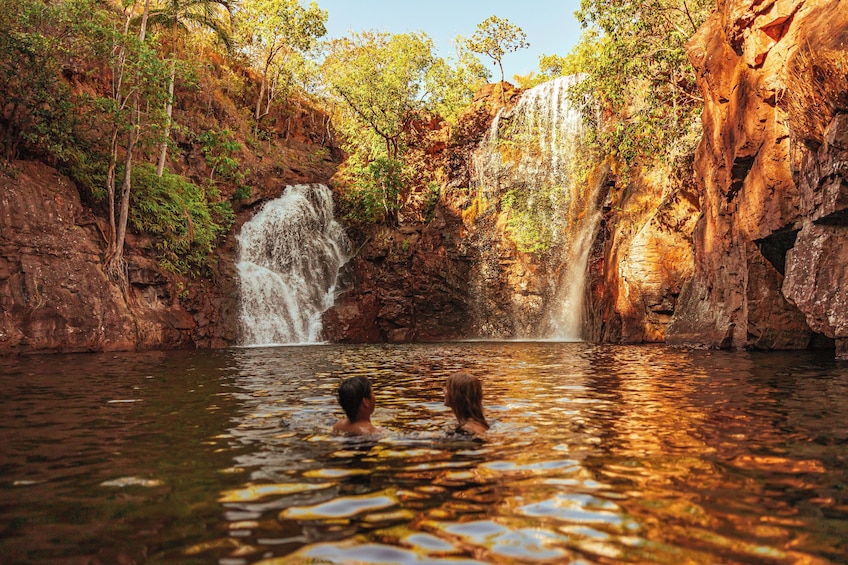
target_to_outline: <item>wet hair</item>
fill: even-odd
[[[460,371],[449,376],[446,385],[452,407],[458,419],[462,423],[468,420],[473,420],[479,422],[488,429],[489,426],[483,414],[482,401],[482,386],[480,381],[477,377],[465,372]]]
[[[347,416],[349,421],[353,422],[357,417],[363,399],[370,398],[371,394],[371,384],[368,378],[361,376],[356,376],[344,380],[339,386],[337,393],[339,403]]]

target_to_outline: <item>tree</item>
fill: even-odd
[[[473,99],[475,94],[490,80],[490,73],[483,63],[468,49],[467,42],[461,35],[454,40],[456,51],[456,63],[452,65],[449,61],[438,60],[431,70],[429,79],[432,85],[433,95],[432,109],[450,124],[455,124],[461,114]]]
[[[575,101],[594,100],[600,105],[606,118],[601,122],[596,107],[585,106],[584,116],[603,152],[616,158],[625,170],[639,160],[693,151],[700,131],[699,117],[702,103],[698,93],[695,74],[687,56],[686,43],[706,19],[715,4],[712,0],[641,0],[637,2],[621,2],[606,0],[582,0],[581,8],[576,14],[585,30],[579,43],[560,65],[563,72],[583,72],[586,78],[570,94]]]
[[[231,43],[230,34],[226,20],[232,7],[231,0],[166,0],[149,11],[148,27],[162,29],[168,36],[170,46],[170,66],[168,88],[168,96],[165,107],[166,122],[157,162],[156,176],[162,177],[164,170],[171,127],[177,66],[176,67],[177,46],[183,36],[187,35],[193,30],[201,29],[211,31],[228,49]]]
[[[383,209],[382,219],[394,223],[400,206],[400,190],[407,176],[403,156],[406,150],[406,140],[415,121],[421,118],[443,100],[439,79],[443,74],[444,61],[434,55],[432,40],[423,33],[389,35],[378,32],[363,32],[330,42],[323,66],[324,75],[330,90],[339,103],[334,118],[335,128],[342,133],[345,148],[350,155],[340,174],[366,209],[361,220],[378,221],[376,210]],[[373,201],[380,205],[367,205]]]
[[[326,34],[325,25],[328,15],[313,2],[306,9],[296,0],[244,0],[236,13],[239,33],[243,40],[250,60],[262,73],[260,88],[255,102],[254,117],[257,127],[262,117],[269,113],[272,101],[282,92],[287,92],[300,68],[304,67],[303,54],[314,48],[318,39]]]
[[[122,44],[118,48],[118,56],[116,64],[115,87],[114,92],[117,104],[116,108],[120,113],[126,108],[129,113],[129,124],[120,201],[116,199],[115,172],[117,161],[117,119],[113,147],[113,161],[110,165],[109,185],[111,238],[107,249],[105,262],[107,272],[113,277],[125,282],[123,249],[128,221],[132,175],[133,155],[141,126],[141,111],[139,85],[133,83],[126,97],[122,91],[125,73],[129,61],[127,46]],[[140,55],[136,63],[142,63],[146,34],[150,0],[144,0],[138,35],[137,47]],[[131,12],[127,14],[123,40],[131,42],[129,27]],[[143,68],[143,64],[137,64],[134,70],[135,83],[140,83],[139,79]],[[115,205],[120,202],[120,212],[118,217],[115,216]]]
[[[106,272],[114,278],[126,283],[123,255],[123,248],[128,224],[134,153],[144,131],[145,119],[148,125],[160,121],[154,112],[149,112],[149,108],[161,108],[165,101],[164,86],[165,71],[153,48],[145,43],[149,13],[150,0],[144,0],[137,33],[131,33],[130,25],[134,18],[135,2],[130,4],[124,14],[124,32],[116,35],[110,63],[112,74],[112,127],[110,157],[107,176],[107,192],[109,203],[110,237],[105,257]],[[119,138],[121,133],[126,133],[126,141],[123,165],[120,198],[116,191],[119,151]]]
[[[492,16],[477,25],[477,29],[467,43],[469,49],[473,52],[488,56],[498,65],[501,75],[501,83],[505,80],[502,60],[505,54],[529,47],[529,43],[526,40],[526,35],[521,28],[509,22],[496,16]]]
[[[105,12],[92,0],[67,0],[63,2],[46,3],[42,0],[0,0],[0,124],[0,143],[3,158],[8,161],[18,157],[20,151],[25,149],[59,161],[67,160],[78,145],[74,130],[78,116],[76,109],[87,106],[89,97],[72,92],[61,74],[85,67],[88,61],[104,54],[98,52],[108,28],[105,22]]]
[[[399,34],[393,35],[377,32],[362,32],[330,43],[323,69],[332,92],[338,96],[348,111],[339,124],[351,142],[356,139],[365,141],[368,133],[381,144],[384,154],[393,160],[401,154],[403,133],[419,111],[425,109],[432,100],[428,77],[438,59],[434,56],[432,40],[424,34]],[[372,145],[371,154],[382,149]]]

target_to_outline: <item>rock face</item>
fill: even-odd
[[[152,240],[128,232],[124,253],[129,285],[124,289],[106,276],[102,261],[109,226],[95,205],[81,201],[79,189],[53,168],[38,161],[18,161],[0,168],[0,355],[39,352],[64,352],[226,347],[238,343],[239,291],[235,263],[235,234],[265,200],[278,197],[287,185],[302,182],[327,182],[334,173],[339,156],[326,114],[292,99],[288,107],[268,116],[269,141],[241,151],[236,155],[252,191],[235,203],[236,220],[230,234],[220,243],[210,279],[188,279],[163,271],[157,261]],[[233,101],[206,77],[207,96],[201,100],[190,92],[180,92],[174,116],[187,132],[229,129],[239,131],[239,112]],[[169,153],[168,169],[200,185],[209,181],[213,173],[196,138],[180,128],[173,132],[178,149]],[[221,180],[217,185],[223,197],[231,199],[239,186]]]
[[[694,164],[701,189],[701,214],[694,232],[694,274],[681,295],[681,303],[667,332],[667,343],[713,347],[795,349],[836,340],[838,354],[845,357],[848,332],[848,164],[848,11],[840,1],[723,2],[690,43],[690,58],[696,67],[705,100],[703,117],[704,135]]]
[[[604,215],[590,254],[584,336],[593,341],[625,343],[656,342],[701,347],[791,349],[835,345],[837,356],[848,358],[848,16],[843,0],[724,0],[689,45],[704,96],[703,137],[694,160],[695,178],[679,178],[664,168],[636,171],[627,187],[618,187],[607,169],[596,169]],[[130,237],[126,252],[129,286],[124,290],[108,279],[101,264],[105,226],[80,200],[77,189],[47,165],[16,162],[13,175],[0,175],[0,354],[42,351],[95,351],[228,346],[238,341],[238,297],[234,234],[265,200],[277,197],[289,183],[330,181],[337,155],[326,135],[326,122],[305,111],[274,125],[287,140],[282,148],[256,147],[241,155],[255,189],[243,202],[232,231],[222,246],[212,279],[192,282],[162,272],[146,238]],[[452,135],[423,150],[423,160],[436,162],[443,173],[441,198],[427,223],[421,210],[402,211],[400,228],[374,227],[343,272],[340,296],[324,318],[325,340],[343,342],[408,342],[480,337],[536,337],[556,296],[563,261],[521,251],[510,238],[502,188],[487,196],[475,188],[474,154],[495,116],[498,103],[515,104],[519,91],[491,88],[480,96]],[[197,181],[210,176],[199,148],[177,138],[183,150],[171,169]]]
[[[334,306],[324,317],[324,333],[327,340],[340,342],[403,342],[459,339],[468,335],[471,330],[470,306],[467,301],[470,269],[472,261],[458,246],[459,225],[457,218],[441,207],[434,219],[425,226],[396,229],[382,228],[376,231],[342,273],[342,293]]]
[[[68,179],[43,165],[32,162],[18,162],[15,177],[0,177],[0,302],[3,311],[0,320],[0,352],[127,350],[150,348],[194,347],[192,335],[195,324],[191,316],[178,305],[171,286],[154,261],[137,254],[127,254],[129,286],[126,295],[106,277],[101,260],[103,240],[98,222],[81,204],[77,190]]]
[[[529,175],[513,179],[507,170],[496,171],[481,182],[479,151],[501,104],[500,94],[492,88],[481,92],[471,110],[457,126],[440,154],[447,176],[433,222],[406,226],[396,230],[381,228],[373,233],[347,268],[345,289],[325,317],[325,338],[331,341],[389,341],[396,342],[466,338],[534,338],[555,336],[561,273],[570,266],[561,246],[541,254],[520,251],[508,232],[509,212],[501,200],[508,190],[534,191]],[[603,186],[597,191],[578,189],[581,198],[593,193],[604,206],[604,218],[591,251],[583,336],[594,341],[633,343],[663,341],[683,283],[693,274],[691,237],[698,210],[696,187],[660,168],[639,173],[624,190],[616,187],[605,167],[598,166],[593,182]],[[505,114],[511,114],[520,92],[509,89]],[[538,158],[538,146],[528,153]],[[575,212],[563,209],[561,215]]]
[[[682,286],[692,276],[693,254],[691,240],[698,211],[697,189],[691,180],[679,178],[665,167],[659,166],[649,170],[639,170],[624,191],[612,184],[608,188],[603,227],[596,241],[590,264],[590,295],[586,298],[590,306],[585,335],[592,341],[622,343],[664,342],[667,325],[676,310]]]

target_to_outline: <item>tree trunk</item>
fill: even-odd
[[[157,163],[156,173],[159,178],[163,176],[168,147],[168,143],[172,121],[173,106],[175,86],[176,70],[176,59],[174,58],[171,63],[170,75],[168,89],[168,97],[165,108],[166,116],[166,120],[163,140],[160,147],[160,151]]]
[[[105,255],[107,264],[115,254],[117,238],[116,203],[116,193],[115,189],[118,154],[118,145],[119,129],[118,117],[116,114],[112,128],[106,184],[109,209],[109,222],[110,230]],[[126,62],[126,49],[122,42],[114,46],[117,50],[115,65],[112,78],[112,96],[118,113],[123,111],[124,98],[122,94],[123,80]],[[133,14],[127,12],[124,26],[123,35],[128,36],[130,22]]]
[[[131,125],[126,150],[124,175],[122,185],[120,215],[117,221],[114,245],[106,260],[106,271],[113,278],[126,284],[126,272],[124,267],[123,250],[127,227],[131,185],[132,163],[134,150],[138,137],[140,126],[140,104],[138,90],[134,88],[131,98],[130,110]],[[149,0],[145,0],[144,9],[138,38],[140,42],[144,41],[146,34],[146,28],[149,12]]]
[[[505,82],[505,77],[503,68],[502,63],[500,59],[497,60],[500,69],[501,75],[501,81],[499,87],[501,95],[502,103],[505,103],[505,98],[504,87],[503,83]]]
[[[107,175],[107,188],[109,208],[109,219],[110,229],[107,252],[107,257],[111,257],[114,253],[117,239],[115,205],[116,205],[115,190],[115,179],[118,155],[118,126],[116,123],[113,127],[110,149],[110,160]]]
[[[267,65],[262,77],[260,88],[257,98],[255,108],[255,125],[258,129],[259,122],[262,116],[262,101],[265,95],[266,90],[267,86]]]

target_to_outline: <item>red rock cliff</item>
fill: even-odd
[[[705,101],[703,117],[704,132],[694,166],[701,191],[701,214],[695,230],[694,276],[681,294],[681,304],[667,332],[667,342],[713,347],[794,349],[835,340],[838,355],[848,357],[848,9],[838,0],[719,2],[717,11],[690,42],[690,57],[697,70]]]
[[[130,232],[125,249],[128,285],[123,288],[107,277],[102,261],[108,229],[106,220],[81,200],[79,190],[68,178],[46,164],[35,161],[16,161],[0,169],[0,355],[42,352],[66,352],[225,347],[237,343],[239,307],[234,235],[265,200],[278,197],[288,184],[303,182],[327,182],[335,170],[332,140],[326,139],[322,117],[305,107],[288,109],[291,118],[273,142],[240,154],[239,158],[251,172],[247,181],[253,188],[250,198],[240,201],[232,233],[221,242],[211,278],[189,279],[166,272],[157,263],[151,239]],[[171,169],[200,183],[210,175],[198,146],[180,138],[181,151],[172,156]],[[232,194],[233,187],[222,187],[222,193]]]

